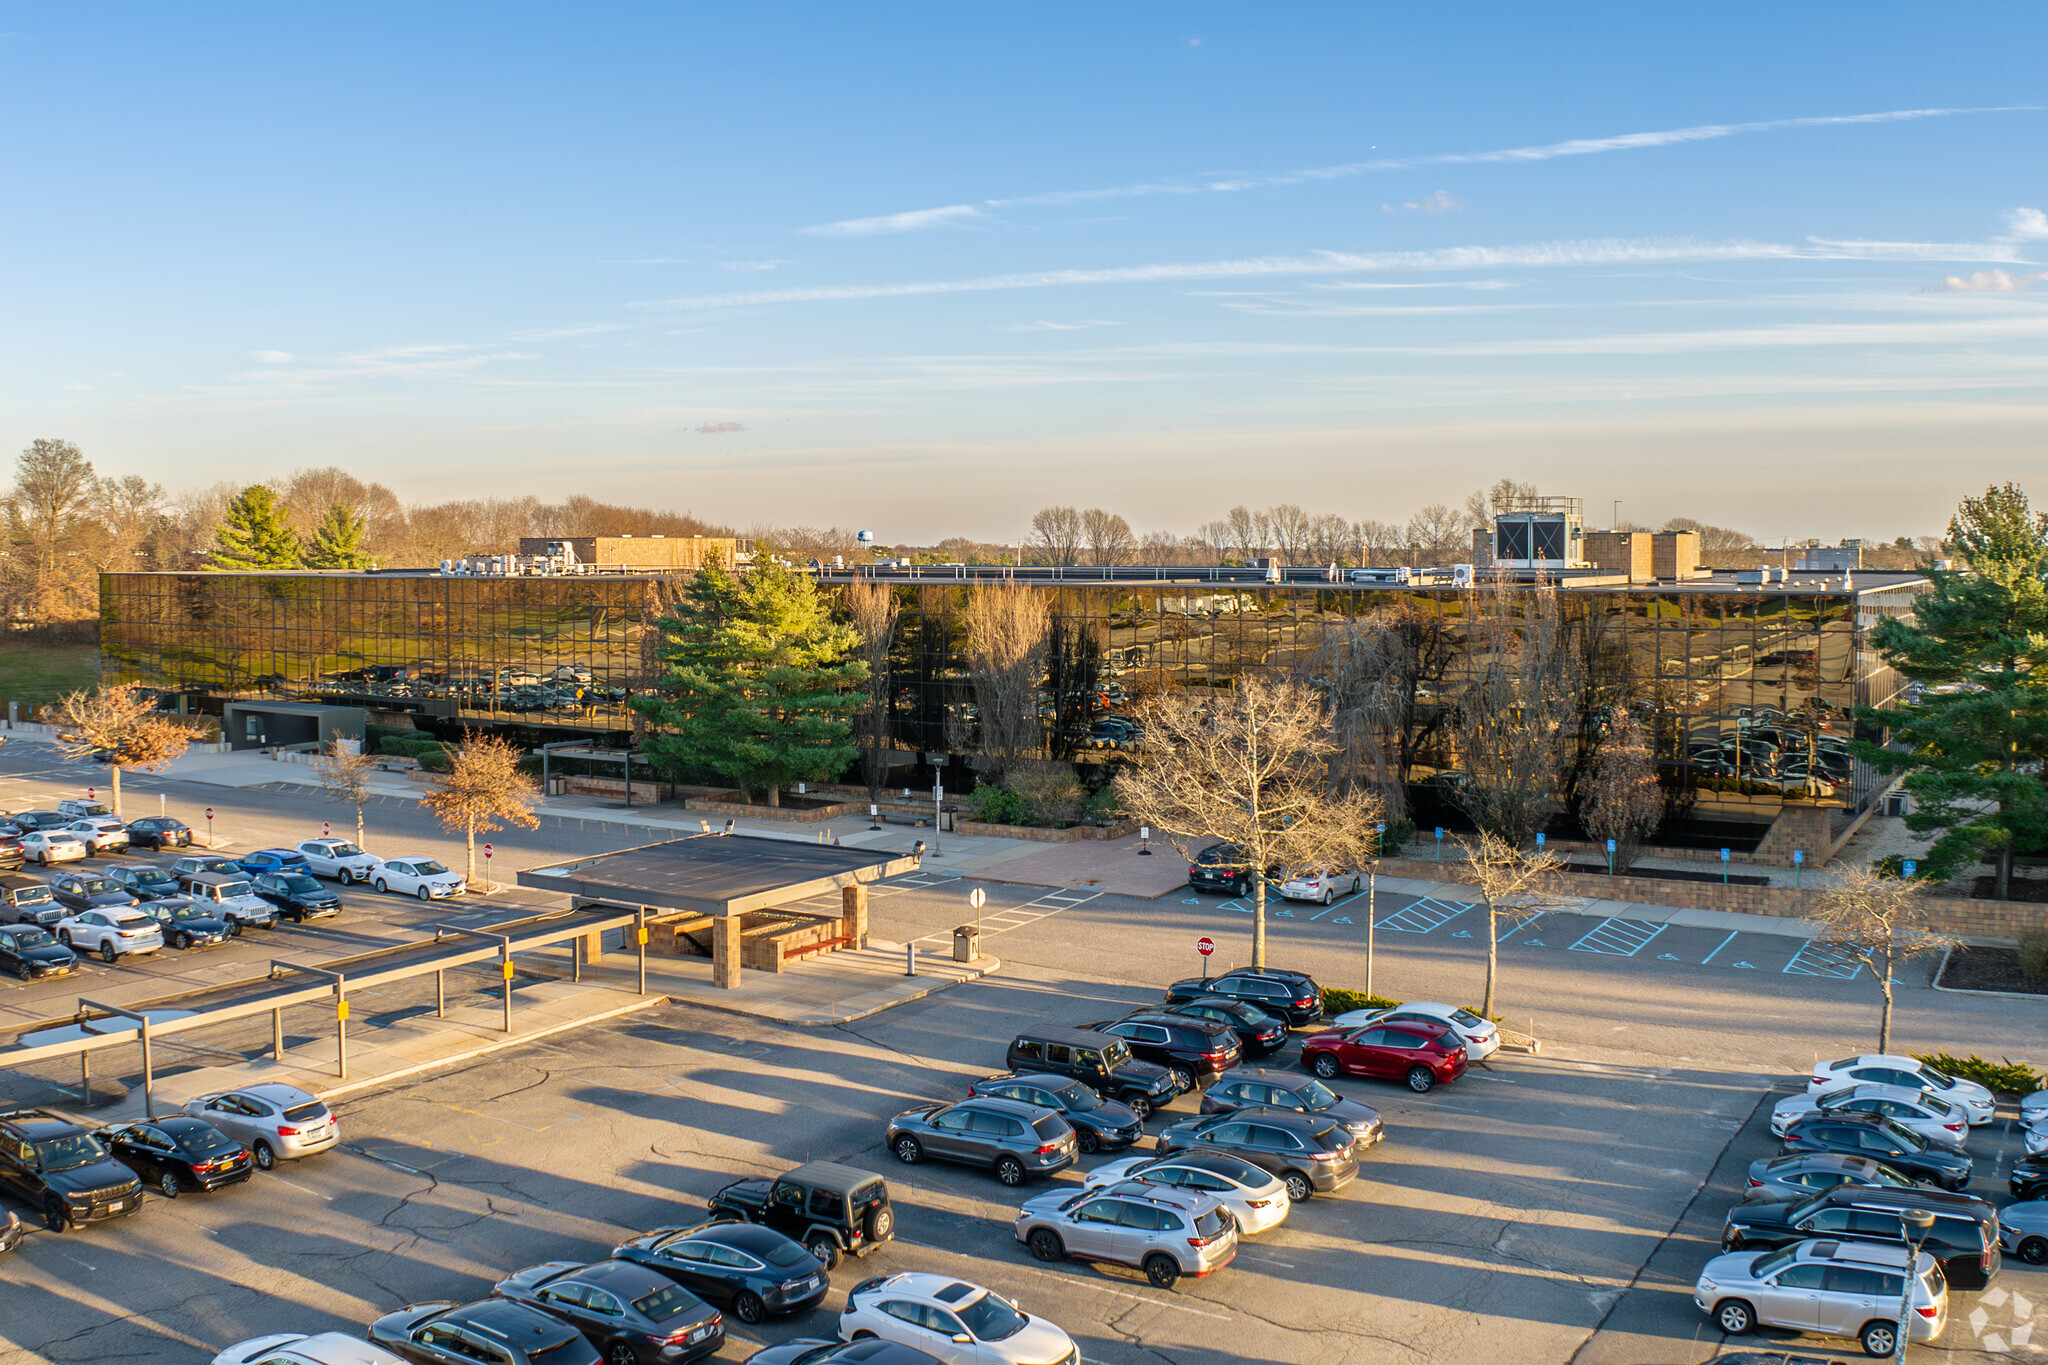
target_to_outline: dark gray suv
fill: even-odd
[[[887,1139],[890,1150],[907,1165],[929,1158],[987,1167],[1007,1186],[1017,1186],[1030,1176],[1051,1174],[1075,1162],[1077,1143],[1074,1129],[1061,1115],[1037,1106],[1004,1099],[987,1098],[924,1106],[896,1116],[889,1124]]]
[[[1323,1116],[1257,1107],[1204,1116],[1165,1128],[1156,1138],[1155,1147],[1162,1156],[1190,1152],[1218,1153],[1240,1158],[1280,1178],[1292,1202],[1301,1202],[1315,1193],[1334,1193],[1355,1178],[1359,1167],[1352,1136],[1344,1126]]]

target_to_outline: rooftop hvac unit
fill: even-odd
[[[1467,563],[1452,564],[1452,582],[1454,586],[1463,588],[1472,586],[1474,577],[1474,565]]]

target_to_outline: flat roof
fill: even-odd
[[[723,916],[770,908],[835,889],[913,871],[920,865],[919,856],[744,835],[698,835],[530,868],[517,873],[520,886],[616,904]]]

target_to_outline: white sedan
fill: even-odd
[[[1079,1350],[1064,1329],[1024,1311],[992,1291],[946,1275],[906,1272],[866,1282],[851,1289],[836,1328],[842,1341],[868,1335],[911,1347],[952,1365],[1079,1365]]]
[[[380,1346],[339,1332],[326,1332],[315,1335],[279,1334],[252,1339],[228,1347],[213,1357],[212,1365],[405,1365],[404,1359]]]
[[[89,856],[88,846],[79,836],[66,830],[33,830],[23,834],[20,841],[24,858],[33,860],[46,866],[60,862],[81,860]]]
[[[1493,1055],[1500,1046],[1499,1029],[1494,1023],[1467,1009],[1436,1002],[1413,1001],[1391,1008],[1364,1009],[1340,1014],[1333,1022],[1335,1027],[1346,1031],[1384,1022],[1422,1022],[1449,1026],[1465,1044],[1468,1062],[1477,1063]]]
[[[428,857],[403,857],[385,860],[372,875],[371,881],[377,891],[414,895],[423,900],[456,897],[465,890],[464,879],[436,860]]]
[[[309,871],[317,876],[336,879],[344,885],[359,881],[369,882],[383,862],[346,839],[323,838],[300,842],[295,849],[305,858]]]
[[[1968,1121],[1965,1112],[1948,1101],[1923,1090],[1865,1083],[1850,1085],[1818,1095],[1808,1094],[1787,1097],[1775,1104],[1770,1123],[1773,1134],[1782,1138],[1794,1121],[1820,1110],[1836,1113],[1864,1113],[1882,1115],[1925,1138],[1944,1143],[1963,1143],[1967,1137]]]
[[[85,910],[58,921],[54,928],[55,935],[62,943],[80,953],[97,952],[104,962],[111,963],[129,954],[157,952],[165,945],[158,920],[138,910],[119,906]]]
[[[1901,1055],[1865,1054],[1833,1061],[1816,1063],[1809,1079],[1809,1093],[1816,1095],[1854,1083],[1873,1083],[1928,1091],[1965,1111],[1972,1126],[1990,1123],[1997,1106],[1992,1092],[1981,1084],[1947,1075],[1913,1057]]]
[[[1219,1153],[1187,1153],[1163,1158],[1155,1154],[1126,1157],[1097,1167],[1085,1174],[1082,1187],[1089,1189],[1106,1187],[1128,1180],[1175,1186],[1215,1195],[1230,1211],[1241,1235],[1256,1235],[1285,1221],[1292,1203],[1282,1182],[1270,1173],[1230,1155]]]
[[[1361,875],[1339,866],[1287,872],[1280,885],[1280,894],[1285,900],[1318,902],[1326,905],[1333,904],[1339,896],[1356,894],[1364,887]]]

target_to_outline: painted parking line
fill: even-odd
[[[985,937],[1025,927],[1052,916],[1091,902],[1104,894],[1100,889],[1075,889],[1051,892],[1018,906],[992,912],[980,918],[980,931]],[[913,942],[932,943],[943,946],[952,943],[951,932],[929,934]]]
[[[1496,936],[1496,943],[1504,943],[1508,939],[1521,930],[1532,926],[1545,917],[1548,912],[1539,912],[1528,919],[1516,923]],[[1540,942],[1536,942],[1534,946],[1543,946]]]
[[[1451,903],[1425,897],[1377,922],[1376,928],[1410,933],[1427,934],[1472,909],[1470,905]]]
[[[1862,964],[1849,954],[1814,940],[1808,940],[1782,969],[1783,973],[1825,977],[1842,980],[1854,980],[1862,971]]]
[[[1609,917],[1569,946],[1568,951],[1592,952],[1621,957],[1633,957],[1667,928],[1666,924],[1648,921],[1631,920]]]
[[[1702,961],[1701,965],[1707,965],[1737,937],[1739,931],[1729,932],[1725,939]]]

